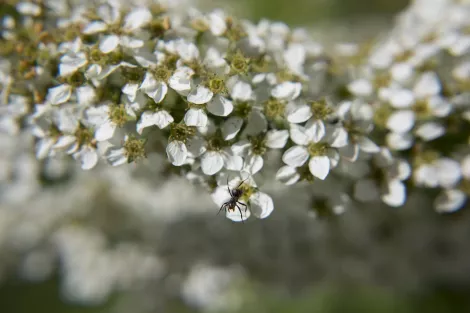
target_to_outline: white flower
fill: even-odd
[[[246,213],[245,210],[245,206],[239,204],[240,210],[235,207],[233,211],[232,211],[227,208],[226,216],[233,221],[238,222],[244,221],[250,217],[251,213],[255,215],[258,218],[263,219],[268,217],[274,209],[272,198],[267,194],[257,190],[254,180],[250,176],[250,179],[247,179],[240,188],[245,187],[253,190],[248,199],[244,200],[242,195],[239,201],[247,205]],[[231,189],[237,187],[241,182],[243,180],[237,177],[229,181],[229,186],[224,182],[217,187],[211,195],[214,202],[220,207],[232,197],[229,192],[227,186]]]
[[[324,124],[318,121],[310,120],[305,127],[299,126],[295,124],[291,124],[290,137],[297,145],[290,148],[283,155],[282,160],[288,165],[292,167],[299,167],[303,165],[310,159],[308,164],[311,174],[322,180],[324,180],[332,167],[333,169],[337,164],[339,156],[336,150],[330,148],[327,142],[322,141],[326,134]]]
[[[230,149],[226,148],[215,150],[208,150],[208,142],[204,139],[200,137],[194,137],[188,141],[188,153],[194,158],[200,157],[201,161],[201,166],[202,172],[206,175],[213,175],[221,171],[224,167],[229,170],[236,171],[241,171],[243,164],[243,158],[234,154]],[[215,130],[205,135],[211,140],[211,136],[214,136]]]
[[[277,171],[276,175],[276,179],[288,186],[297,183],[301,177],[296,168],[287,165],[282,167]]]

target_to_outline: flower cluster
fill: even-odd
[[[230,16],[219,10],[203,13],[197,10],[177,7],[177,1],[139,1],[138,5],[119,1],[95,1],[94,5],[80,2],[68,7],[59,0],[18,2],[14,10],[18,14],[3,17],[0,44],[1,130],[13,135],[26,130],[35,136],[36,157],[43,160],[69,154],[80,163],[82,169],[90,170],[102,161],[117,166],[138,161],[155,152],[165,154],[169,163],[181,169],[181,174],[208,187],[217,206],[234,197],[230,190],[236,188],[241,192],[239,199],[248,209],[227,208],[227,217],[234,221],[243,221],[250,217],[267,218],[274,209],[272,197],[260,190],[256,182],[267,162],[278,164],[278,171],[271,176],[286,185],[335,179],[339,182],[324,200],[314,199],[314,210],[342,212],[350,201],[381,201],[391,206],[403,206],[410,191],[419,188],[433,188],[439,191],[435,204],[438,211],[453,211],[462,207],[470,190],[469,120],[470,72],[470,4],[464,1],[418,1],[400,17],[396,29],[373,44],[340,44],[329,50],[310,38],[304,29],[292,29],[282,23],[263,20],[256,24]]]

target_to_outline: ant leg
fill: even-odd
[[[236,204],[236,206],[238,209],[239,210],[242,223],[244,223],[243,215],[241,210],[239,206]]]
[[[232,198],[233,196],[233,195],[229,187],[229,183],[228,185],[229,180],[229,176],[227,174],[227,188],[229,193]]]
[[[247,178],[240,182],[241,183],[237,186],[236,190],[237,189],[247,180],[248,180],[249,177],[247,177]]]
[[[247,211],[247,207],[249,207],[245,204],[240,202],[237,202],[237,204],[242,205],[244,206],[245,212]]]
[[[229,204],[227,202],[223,204],[222,205],[219,210],[217,214],[217,215],[224,209],[226,209],[226,206]]]

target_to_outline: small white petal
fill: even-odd
[[[276,174],[276,179],[280,181],[286,185],[290,185],[294,184],[300,179],[300,175],[297,171],[296,168],[289,166],[284,166],[280,168]]]
[[[405,203],[406,199],[406,190],[405,186],[401,181],[397,180],[393,180],[388,182],[388,184],[384,193],[381,197],[382,201],[388,205],[393,207],[397,207],[401,206]]]
[[[80,105],[87,106],[92,104],[95,102],[96,96],[95,89],[92,87],[88,85],[80,87],[76,88],[76,92],[77,100]]]
[[[87,35],[94,34],[96,33],[105,31],[108,27],[106,23],[99,21],[94,21],[90,23],[84,28],[82,32]]]
[[[309,132],[308,131],[305,127],[297,125],[298,124],[291,124],[290,131],[290,137],[292,141],[298,145],[307,145],[312,139]]]
[[[80,68],[84,66],[88,63],[85,53],[81,52],[82,53],[78,53],[75,55],[70,55],[66,54],[61,58],[61,62],[59,66],[59,75],[63,77],[69,76],[70,75],[74,73]]]
[[[165,128],[166,127],[174,121],[173,117],[165,110],[161,110],[154,113],[154,124],[161,129]]]
[[[74,153],[74,158],[78,159],[81,163],[81,168],[84,170],[89,170],[91,169],[97,164],[98,160],[98,155],[95,149],[93,149],[90,147],[83,147],[80,151],[75,154]]]
[[[225,168],[230,171],[241,171],[243,167],[243,159],[242,157],[238,155],[234,155],[230,153],[225,153],[223,154],[224,164]]]
[[[206,113],[201,109],[194,109],[192,108],[187,111],[184,117],[184,120],[185,124],[189,126],[204,127],[207,125],[208,119]]]
[[[191,88],[191,77],[194,73],[194,72],[191,68],[187,67],[179,67],[173,74],[168,81],[171,88],[180,93],[186,94],[190,92]]]
[[[222,133],[224,140],[231,140],[236,137],[236,136],[241,129],[241,128],[243,124],[243,119],[239,117],[235,117],[233,116],[224,122],[224,123],[222,127]]]
[[[76,142],[76,137],[71,135],[65,135],[63,136],[62,136],[57,140],[53,146],[54,149],[62,149],[70,147],[70,146]]]
[[[271,130],[267,132],[266,137],[266,146],[272,149],[279,149],[283,148],[286,144],[289,137],[289,131],[287,130]]]
[[[106,158],[109,163],[113,166],[118,166],[124,164],[129,160],[126,156],[126,150],[123,148],[111,148],[109,149],[108,149],[105,155]]]
[[[224,34],[227,28],[225,20],[225,17],[221,14],[217,14],[220,12],[214,13],[216,12],[209,14],[208,18],[209,20],[209,26],[211,33],[215,36],[220,36]]]
[[[228,116],[233,110],[233,106],[232,101],[231,101],[224,97],[220,95],[215,95],[211,101],[207,104],[207,110],[211,113],[217,116]]]
[[[152,14],[151,13],[147,8],[143,7],[132,10],[126,17],[125,16],[123,29],[127,31],[134,31],[142,27],[150,22],[152,18]]]
[[[439,180],[437,172],[435,167],[430,165],[423,165],[414,171],[414,179],[417,185],[421,185],[426,187],[433,188],[438,187],[439,183]]]
[[[111,139],[113,136],[117,127],[117,125],[111,121],[107,121],[98,127],[95,132],[95,137],[97,141],[105,141]]]
[[[208,102],[212,99],[213,95],[212,90],[211,92],[208,88],[201,86],[199,86],[190,91],[187,97],[188,102],[194,103],[197,104],[203,104]]]
[[[397,133],[391,133],[387,134],[386,139],[387,145],[390,149],[400,151],[410,149],[413,144],[413,137],[411,134],[407,133],[403,134]]]
[[[184,143],[179,141],[173,141],[168,144],[166,151],[169,160],[172,164],[176,166],[180,166],[184,164],[186,160],[188,154],[187,149]]]
[[[137,91],[139,87],[139,85],[134,83],[128,83],[122,88],[122,92],[128,96],[129,101],[133,102],[136,98]]]
[[[214,151],[207,151],[201,158],[201,168],[204,174],[209,175],[213,175],[217,173],[221,170],[224,165],[224,161],[222,156],[221,153]]]
[[[445,188],[449,188],[455,186],[461,178],[462,174],[459,162],[449,158],[442,158],[435,162],[439,183],[439,185]]]
[[[312,116],[312,112],[310,107],[309,106],[305,104],[299,105],[293,102],[290,102],[287,107],[286,109],[287,113],[287,118],[288,122],[293,123],[301,123],[305,122]]]
[[[413,128],[415,120],[415,115],[413,111],[409,110],[402,110],[400,111],[394,112],[389,118],[387,121],[387,127],[392,131],[398,133],[407,133]]]
[[[284,163],[290,166],[295,167],[299,167],[303,165],[308,160],[309,156],[308,152],[306,148],[301,146],[294,146],[290,148],[283,154],[283,155],[282,159]]]
[[[273,212],[274,208],[273,202],[271,197],[268,195],[262,192],[256,192],[250,199],[250,208],[253,214],[258,218],[262,219],[266,218]]]
[[[434,205],[437,212],[442,213],[451,213],[456,211],[463,207],[467,199],[465,195],[462,191],[458,190],[446,190],[438,196],[435,200]]]
[[[309,165],[310,172],[316,177],[322,180],[324,180],[327,176],[330,170],[330,159],[326,156],[317,156],[311,158],[308,165]]]
[[[310,119],[307,123],[305,127],[307,130],[311,139],[311,141],[315,142],[315,143],[320,141],[326,134],[326,129],[324,123],[320,120],[314,120]]]
[[[272,92],[271,90],[271,95],[275,98],[289,101],[294,100],[299,97],[302,87],[301,83],[296,83],[287,81],[280,84],[273,88]]]
[[[241,81],[237,81],[234,85],[230,93],[231,97],[235,100],[242,102],[250,101],[253,97],[253,91],[251,85],[245,82]]]
[[[405,89],[402,89],[398,90],[393,90],[389,100],[392,107],[397,108],[409,108],[414,102],[414,96],[412,91]]]
[[[54,145],[54,139],[50,138],[43,138],[38,141],[36,145],[36,158],[39,160],[41,160],[45,158],[49,155],[53,145]]]
[[[404,83],[411,79],[411,78],[413,74],[413,67],[408,63],[404,62],[402,63],[398,63],[393,65],[391,69],[391,74],[393,79],[398,82],[400,83]]]
[[[416,84],[413,90],[417,98],[421,99],[430,97],[439,94],[441,90],[441,85],[438,77],[436,73],[432,72],[429,72],[422,74],[420,78]]]
[[[99,47],[100,51],[106,54],[111,52],[115,50],[119,44],[119,42],[120,40],[118,36],[114,35],[111,35],[104,37],[102,41],[100,42]]]
[[[244,168],[246,171],[253,175],[260,171],[262,169],[264,162],[262,156],[258,155],[251,154],[246,158]]]
[[[468,155],[462,160],[461,164],[461,168],[462,174],[465,178],[465,179],[470,180],[470,155]]]
[[[239,222],[246,221],[251,215],[250,209],[245,211],[245,210],[242,205],[240,212],[237,207],[236,209],[232,211],[228,211],[227,209],[226,216],[226,217],[234,222]]]
[[[416,131],[416,135],[426,141],[430,141],[440,137],[445,134],[445,127],[438,123],[434,122],[428,122],[418,127]]]
[[[157,83],[154,89],[146,93],[157,103],[159,103],[164,100],[168,90],[168,87],[166,83],[162,82],[157,82]]]
[[[348,143],[348,138],[349,136],[347,131],[342,127],[335,127],[331,135],[330,144],[331,147],[336,148],[340,148],[346,146]]]
[[[359,79],[352,82],[348,85],[348,88],[349,92],[350,92],[356,96],[362,97],[366,97],[371,95],[373,91],[373,87],[370,81],[366,79]]]
[[[49,89],[47,97],[51,104],[56,105],[64,103],[70,99],[72,93],[72,89],[71,85],[63,84]]]
[[[106,121],[109,117],[109,106],[107,105],[99,105],[101,106],[87,108],[86,115],[87,122],[95,126],[98,126],[106,122]]]
[[[376,153],[380,152],[380,147],[371,140],[368,138],[364,136],[363,136],[359,138],[356,143],[362,151],[369,153]]]
[[[267,121],[265,116],[258,110],[252,110],[252,111],[248,117],[248,119],[246,127],[244,133],[246,135],[257,135],[267,130]]]

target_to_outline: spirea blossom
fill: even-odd
[[[299,183],[331,184],[339,178],[342,186],[331,186],[338,194],[337,200],[330,194],[320,207],[331,204],[333,212],[342,213],[350,202],[382,202],[393,207],[403,206],[409,194],[418,188],[436,190],[435,208],[440,212],[454,211],[462,207],[469,193],[468,155],[470,110],[469,19],[453,12],[470,12],[469,3],[464,1],[446,1],[447,10],[431,5],[423,11],[418,2],[402,15],[395,29],[372,44],[340,44],[329,50],[310,38],[305,31],[291,29],[284,23],[263,20],[256,24],[227,15],[221,9],[206,13],[193,9],[184,10],[165,2],[140,1],[137,7],[119,1],[98,1],[95,6],[86,2],[64,10],[52,5],[40,6],[24,0],[16,6],[18,20],[5,15],[1,36],[0,88],[1,92],[0,130],[13,136],[25,131],[33,134],[37,159],[48,160],[69,155],[86,171],[103,164],[118,166],[143,160],[150,153],[159,153],[181,174],[207,187],[217,207],[234,197],[230,190],[236,188],[241,194],[238,198],[248,209],[225,211],[229,219],[240,223],[253,216],[264,220],[274,211],[275,200],[263,190],[264,182],[274,179],[288,186]]]

